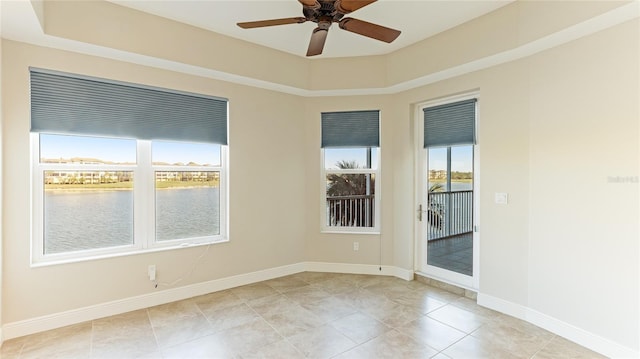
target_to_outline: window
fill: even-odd
[[[336,231],[340,232],[375,233],[379,231],[379,196],[375,196],[379,191],[379,111],[355,111],[351,112],[340,112],[322,113],[322,188],[322,230],[329,232]]]
[[[174,241],[180,239],[218,236],[221,232],[220,207],[221,194],[220,185],[222,168],[221,163],[221,145],[152,141],[152,159],[155,181],[155,235],[158,242]]]
[[[136,140],[109,139],[50,135],[43,134],[39,137],[40,145],[38,168],[34,180],[41,189],[42,201],[42,231],[43,239],[41,252],[45,255],[50,255],[68,252],[134,245],[133,183],[136,178],[134,172],[136,165]]]
[[[227,104],[225,100],[125,84],[31,68],[32,101],[31,138],[32,143],[33,263],[41,263],[76,260],[227,240],[226,141]]]

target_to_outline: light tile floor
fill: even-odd
[[[409,282],[392,277],[306,272],[158,306],[10,340],[4,343],[0,351],[1,358],[321,358],[537,358],[598,358],[602,356],[530,324],[476,305],[474,301],[416,281]]]

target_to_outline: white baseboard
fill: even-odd
[[[523,320],[542,328],[601,354],[611,358],[640,358],[640,353],[634,350],[597,335],[545,314],[524,306],[482,293],[478,293],[477,300],[478,304]]]
[[[142,295],[43,316],[5,324],[1,327],[0,334],[4,334],[3,339],[10,339],[88,321],[181,300],[213,292],[293,274],[308,271],[314,271],[338,273],[367,274],[394,276],[406,280],[413,280],[413,271],[391,266],[366,265],[314,262],[302,262],[294,264],[203,282],[180,287],[157,291]]]
[[[305,270],[304,262],[291,265],[284,266],[233,276],[154,292],[142,295],[90,306],[6,324],[2,326],[6,339],[14,338],[57,328],[141,309],[185,299],[209,293],[301,272]]]
[[[415,279],[415,274],[413,270],[408,270],[403,268],[397,267],[393,267],[394,272],[394,276],[407,281],[411,281]]]
[[[526,320],[527,312],[527,307],[507,301],[503,299],[496,297],[491,296],[483,293],[477,293],[477,304],[500,312],[511,316],[519,319]]]
[[[305,267],[306,271],[324,272],[331,273],[341,273],[362,274],[377,275],[392,276],[407,280],[413,280],[414,274],[412,270],[408,270],[394,266],[378,265],[354,264],[318,262],[306,262]]]

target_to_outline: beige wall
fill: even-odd
[[[8,323],[149,293],[154,290],[146,276],[146,265],[157,264],[159,282],[171,282],[183,275],[206,247],[199,247],[70,264],[33,268],[29,266],[30,251],[29,126],[29,66],[34,66],[224,97],[230,101],[230,182],[230,242],[211,246],[192,274],[178,285],[186,285],[300,262],[304,260],[305,216],[300,209],[305,207],[305,177],[300,169],[306,166],[304,155],[297,149],[304,147],[304,127],[299,115],[305,111],[303,101],[297,97],[139,66],[18,43],[4,40],[3,45],[3,102],[12,105],[3,107],[4,133],[4,173],[12,173],[3,180],[4,207],[4,265],[9,269],[4,276],[3,321]]]
[[[639,283],[638,183],[611,183],[609,177],[624,176],[637,178],[639,158],[638,63],[638,21],[632,21],[530,57],[391,96],[366,96],[308,99],[307,145],[309,164],[319,157],[319,111],[371,108],[382,109],[382,176],[383,190],[382,263],[413,269],[414,224],[413,163],[413,104],[468,91],[480,90],[478,141],[480,160],[480,292],[545,314],[631,348],[638,349]],[[335,235],[319,233],[318,189],[313,185],[308,192],[307,260],[375,264],[379,237],[372,235]],[[504,206],[494,204],[494,192],[508,192],[510,203]],[[320,173],[316,165],[308,169],[307,181],[312,185]],[[359,241],[361,250],[358,254],[351,249],[352,241]]]
[[[530,180],[529,229],[529,307],[603,336],[615,338],[631,347],[638,348],[639,288],[639,240],[638,221],[640,217],[637,179],[640,162],[638,131],[640,122],[638,78],[639,66],[639,26],[635,20],[533,57],[528,61],[530,134],[529,161]],[[614,183],[610,177],[635,176],[635,183]],[[594,310],[605,303],[616,303],[608,310]]]
[[[470,21],[389,55],[387,63],[388,68],[387,77],[388,84],[396,84],[459,66],[503,52],[510,51],[528,43],[541,39],[555,32],[627,3],[628,1],[518,1],[488,14]],[[416,61],[421,65],[416,67]]]
[[[230,223],[231,242],[211,247],[196,270],[180,286],[305,261],[392,266],[414,270],[414,105],[425,101],[472,90],[480,91],[478,132],[480,197],[480,293],[532,310],[639,352],[640,348],[638,322],[640,281],[638,183],[611,183],[610,177],[638,177],[639,153],[638,103],[639,23],[633,20],[537,54],[399,93],[371,96],[299,97],[141,66],[7,41],[2,43],[3,174],[3,212],[4,259],[3,324],[152,292],[144,271],[151,262],[168,281],[184,273],[178,269],[201,255],[203,247],[29,269],[29,148],[28,65],[221,96],[230,98]],[[69,8],[63,2],[49,9],[47,30],[57,35],[311,90],[384,88],[517,47],[620,5],[616,2],[517,2],[491,14],[387,56],[364,59],[307,60],[214,36],[219,41],[254,56],[272,60],[280,66],[254,67],[230,57],[216,58],[212,49],[187,48],[177,56],[170,46],[141,45],[145,34],[125,40],[117,28],[106,32],[109,22],[65,23],[68,14],[82,15],[88,7]],[[320,234],[320,111],[381,109],[382,230],[380,235]],[[110,16],[132,16],[131,24],[139,20],[162,33],[172,30],[174,42],[185,36],[212,40],[203,31],[141,14],[121,14],[122,9],[106,4],[89,4],[101,7]],[[509,192],[509,205],[500,206],[493,203],[494,192]],[[360,241],[360,250],[354,253],[351,242]],[[471,35],[479,43],[464,47]],[[284,217],[273,207],[290,209]],[[91,34],[90,24],[101,30]],[[549,21],[534,22],[542,16]],[[451,51],[451,44],[462,45]]]
[[[3,211],[4,205],[1,204],[4,191],[0,190],[0,341],[1,343],[3,340],[2,326],[3,320],[2,312],[3,304],[3,270],[4,266],[3,255],[3,225],[4,221],[3,216]],[[3,122],[2,117],[3,109],[2,102],[3,104],[2,89],[2,42],[0,39],[0,188],[2,188],[3,178],[2,163],[4,162],[3,158],[2,143],[4,142],[2,138],[2,126]]]
[[[107,47],[143,55],[175,61],[181,63],[294,87],[305,88],[309,87],[308,64],[305,59],[289,54],[235,39],[181,23],[116,5],[105,1],[45,1],[44,6],[44,32],[49,35]]]
[[[322,262],[379,265],[395,265],[393,258],[393,206],[389,204],[393,199],[393,183],[394,163],[392,155],[393,147],[393,138],[387,134],[392,134],[394,127],[394,119],[390,108],[392,104],[391,98],[387,96],[362,96],[346,97],[324,97],[307,99],[306,124],[307,129],[306,154],[308,164],[306,169],[307,187],[306,200],[308,204],[307,209],[307,232],[305,237],[307,244],[306,256],[309,261],[318,261]],[[329,111],[368,110],[380,110],[381,124],[381,144],[380,148],[381,162],[381,175],[379,179],[381,187],[381,234],[346,234],[324,233],[320,232],[321,223],[320,218],[322,188],[319,182],[321,169],[320,164],[321,153],[320,146],[320,113]],[[353,241],[359,242],[359,251],[353,251]]]
[[[381,108],[383,129],[382,201],[393,208],[390,219],[384,216],[382,233],[383,263],[413,269],[413,139],[412,104],[473,90],[480,92],[478,140],[480,160],[480,292],[536,311],[638,350],[639,255],[638,233],[638,183],[611,183],[609,177],[624,176],[637,178],[639,158],[638,123],[638,21],[631,21],[615,27],[533,56],[391,96],[368,96],[310,99],[307,115],[311,119],[307,129],[309,162],[318,157],[318,111],[369,108]],[[309,206],[307,259],[346,263],[376,263],[377,236],[331,235],[318,233],[318,206]],[[494,204],[494,192],[509,192],[510,204],[503,206]],[[312,185],[307,200],[317,205],[317,190]],[[353,253],[351,243],[358,240],[365,253]],[[320,174],[313,166],[307,178],[310,183]],[[611,305],[606,311],[601,309],[605,302]]]
[[[637,182],[639,158],[638,63],[638,21],[635,20],[530,57],[403,93],[398,101],[409,104],[475,89],[480,91],[478,141],[480,160],[480,292],[532,309],[638,350],[639,278],[638,183],[611,183],[609,177],[622,176],[635,177]],[[502,206],[493,203],[494,192],[509,192],[509,205]],[[396,236],[396,247],[409,247],[412,243],[411,237]],[[394,225],[410,228],[412,220],[395,220]],[[400,142],[411,141],[408,132]],[[394,195],[407,190],[397,186]],[[408,117],[401,126],[407,128]]]

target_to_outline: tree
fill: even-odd
[[[336,174],[335,173],[327,175],[327,204],[329,207],[329,220],[332,225],[347,226],[363,226],[369,223],[373,224],[373,211],[374,185],[375,178],[371,174],[355,173],[346,173]],[[343,160],[336,163],[337,167],[342,170],[349,169],[359,169],[357,162]],[[343,210],[350,207],[351,211]],[[357,203],[356,207],[353,203]]]
[[[367,186],[371,193],[373,190],[373,179],[370,179],[370,175],[360,174],[330,174],[327,179],[329,182],[327,190],[327,196],[333,197],[340,196],[365,195],[372,194],[367,192]],[[343,160],[336,163],[336,166],[340,169],[356,169],[360,168],[356,161],[349,161]]]
[[[430,186],[428,191],[430,192],[428,193],[436,192],[440,192],[444,190],[444,186],[442,183],[438,182],[439,183],[435,183]]]
[[[429,188],[428,204],[427,213],[427,219],[430,225],[438,229],[438,230],[442,229],[443,223],[443,209],[441,204],[437,203],[431,199],[431,194],[435,192],[441,192],[445,189],[442,183],[433,183]]]

